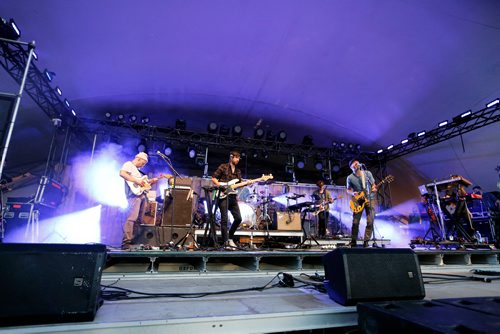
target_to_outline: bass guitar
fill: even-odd
[[[143,186],[141,186],[131,181],[126,180],[126,182],[129,187],[131,191],[134,195],[138,196],[151,189],[151,184],[149,180],[147,175],[145,175],[138,179],[142,181],[144,181]],[[158,179],[162,178],[166,178],[168,179],[173,178],[173,175],[169,174],[161,174],[158,178]]]
[[[220,182],[221,189],[216,190],[214,193],[214,198],[220,197],[218,199],[224,199],[227,195],[236,194],[238,189],[256,182],[262,181],[266,181],[273,178],[273,174],[265,175],[264,174],[259,178],[253,179],[238,183],[239,179],[234,179],[228,182]]]
[[[352,197],[349,204],[352,211],[352,212],[356,214],[362,211],[369,202],[368,198],[367,200],[364,190],[357,195]],[[394,177],[392,175],[388,175],[382,180],[378,183],[376,184],[376,188],[378,188],[385,183],[390,183],[394,181]]]
[[[317,215],[325,210],[327,204],[333,203],[335,201],[343,198],[343,196],[340,196],[333,198],[329,201],[325,201],[321,202],[318,206],[318,209],[313,212],[313,215]]]

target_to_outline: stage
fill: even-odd
[[[109,250],[107,263],[101,281],[104,292],[114,287],[130,289],[138,292],[156,294],[161,293],[164,297],[141,299],[105,300],[93,322],[41,325],[0,328],[0,332],[17,333],[135,333],[140,330],[149,333],[190,333],[198,331],[205,333],[269,333],[330,328],[336,328],[338,334],[358,324],[358,314],[355,306],[342,306],[330,299],[316,279],[323,275],[322,257],[330,250],[301,249],[296,250],[238,251],[141,250],[129,251]],[[487,283],[471,273],[472,269],[499,273],[492,278],[500,277],[499,250],[438,250],[416,249],[417,255],[425,284],[426,300],[449,298],[490,297],[500,295],[500,279]],[[291,274],[295,281],[295,286],[291,288],[278,283],[284,278],[283,273]],[[224,294],[204,295],[227,290],[234,292]],[[172,295],[183,293],[182,297]]]

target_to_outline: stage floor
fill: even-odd
[[[310,287],[275,287],[259,291],[250,288],[266,286],[281,271],[303,280],[307,279],[305,275],[323,275],[323,269],[279,270],[271,268],[259,271],[244,269],[238,271],[228,265],[225,271],[147,272],[104,272],[101,283],[148,293],[194,293],[201,294],[226,290],[240,290],[231,293],[201,296],[190,298],[168,297],[106,301],[98,311],[95,320],[90,322],[0,328],[0,332],[11,333],[136,333],[140,331],[147,333],[270,333],[312,329],[350,327],[357,325],[357,314],[355,306],[342,306],[330,299],[327,294]],[[426,299],[489,297],[500,295],[500,280],[493,280],[489,283],[470,279],[472,269],[486,270],[500,273],[497,251],[448,252],[418,251],[419,257],[424,259],[425,264],[420,263],[425,283]],[[441,258],[452,252],[452,261],[438,262],[434,260],[426,260],[429,256]],[[477,259],[467,264],[458,264],[457,258]],[[129,252],[130,261],[134,255],[151,257],[151,253],[143,254]],[[113,256],[128,255],[117,251]],[[456,276],[442,275],[461,275],[464,279],[458,280]],[[317,257],[326,252],[317,252]],[[255,256],[264,256],[255,252]],[[496,262],[489,260],[496,257]],[[231,256],[239,255],[233,252]]]

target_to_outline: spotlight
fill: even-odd
[[[498,98],[490,102],[486,105],[486,108],[489,108],[499,104],[500,102],[500,98],[499,100]]]
[[[283,130],[279,132],[277,136],[277,140],[280,142],[285,142],[287,138],[287,133]]]
[[[337,141],[332,141],[332,146],[334,149],[338,148],[339,144]]]
[[[66,99],[64,99],[64,103],[68,109],[70,106],[70,104],[68,100]]]
[[[111,119],[112,118],[112,114],[110,112],[106,112],[105,114],[105,118],[107,119]]]
[[[119,122],[123,122],[125,117],[124,114],[121,113],[117,115],[117,119]]]
[[[341,167],[340,166],[338,163],[334,163],[332,167],[332,171],[336,173],[338,173],[339,172]]]
[[[34,50],[33,53],[33,58],[36,60],[38,60],[38,56],[36,52]]]
[[[268,159],[269,157],[269,153],[268,152],[264,150],[263,152],[262,150],[262,156],[264,159]]]
[[[302,157],[298,157],[300,158],[297,158],[296,164],[297,168],[302,169],[305,167],[305,159]]]
[[[196,154],[196,151],[194,147],[188,147],[188,155],[190,159],[195,158]]]
[[[232,128],[232,136],[237,137],[241,137],[242,135],[242,127],[239,125],[234,125]]]
[[[13,40],[17,40],[20,38],[21,34],[20,30],[16,24],[15,23],[13,19],[11,19],[8,21],[2,18],[0,18],[0,37]]]
[[[318,170],[322,170],[323,168],[323,162],[320,160],[316,160],[315,163],[315,169]]]
[[[294,170],[294,168],[293,164],[289,163],[288,162],[285,166],[285,172],[288,174],[293,174]]]
[[[229,135],[230,131],[229,127],[225,125],[221,125],[219,130],[219,134],[222,135],[226,136]]]
[[[347,145],[348,152],[349,151],[353,152],[352,151],[354,150],[354,144],[350,143]]]
[[[205,153],[203,151],[199,150],[196,152],[195,163],[196,165],[201,167],[205,165]]]
[[[137,147],[137,151],[140,152],[146,152],[147,148],[146,143],[143,141],[141,141]]]
[[[383,149],[379,149],[377,152],[377,154],[381,154],[383,151]]]
[[[150,122],[150,118],[147,116],[145,116],[141,118],[141,123],[144,124],[148,124]]]
[[[438,127],[442,127],[447,125],[448,123],[448,121],[446,120],[441,122],[438,124]]]
[[[407,139],[405,139],[401,141],[401,145],[402,143],[403,145],[407,143],[408,143],[409,140]]]
[[[44,70],[44,74],[46,78],[50,83],[56,75],[55,73],[46,69]]]
[[[71,109],[71,113],[74,114],[72,115],[76,117],[76,113],[74,109]]]
[[[391,144],[391,146],[390,144],[387,148],[387,150],[390,150],[395,146]]]
[[[186,121],[182,119],[177,119],[175,123],[175,129],[180,130],[186,130]]]
[[[255,150],[253,150],[251,154],[251,157],[255,159],[258,157],[258,152]]]
[[[129,115],[129,122],[131,123],[135,123],[137,120],[137,116],[133,114],[131,115]]]
[[[355,147],[356,151],[360,152],[361,150],[361,145],[360,144],[356,144]]]
[[[170,156],[171,155],[173,151],[172,152],[172,147],[168,145],[166,145],[164,149],[164,153],[166,156]]]
[[[58,95],[61,96],[62,96],[62,91],[59,87],[55,87],[57,88],[55,89]]]
[[[305,136],[304,136],[302,141],[302,145],[307,146],[313,146],[314,144],[313,145],[313,140],[312,136],[308,135],[307,135]]]
[[[343,142],[342,141],[339,145],[340,150],[344,151],[346,148],[346,144]]]
[[[263,129],[261,128],[256,128],[254,131],[254,138],[257,139],[261,139],[263,138],[265,133]]]
[[[276,134],[275,136],[272,130],[267,130],[266,133],[266,140],[269,141],[275,141],[276,139]]]
[[[418,133],[417,136],[417,137],[421,137],[425,135],[426,133],[426,131],[422,131]]]
[[[207,132],[212,134],[216,134],[218,129],[218,124],[214,122],[210,122],[207,126]]]

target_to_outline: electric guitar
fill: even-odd
[[[237,193],[237,189],[251,184],[257,182],[262,181],[266,181],[270,179],[274,179],[272,174],[266,175],[263,174],[262,177],[238,183],[239,179],[234,179],[228,182],[220,182],[220,186],[225,189],[219,189],[214,192],[214,198],[218,198],[216,197],[219,196],[219,199],[224,199],[228,195],[235,194]]]
[[[131,191],[134,195],[138,196],[151,189],[151,183],[150,183],[147,175],[145,175],[138,179],[144,182],[143,186],[141,186],[131,181],[126,180],[126,182],[129,187]],[[173,175],[169,174],[161,174],[158,178],[158,179],[162,178],[166,178],[168,179],[173,178]]]
[[[326,205],[332,203],[337,200],[343,198],[343,196],[339,196],[334,198],[333,198],[329,201],[323,201],[318,205],[318,209],[312,213],[314,214],[312,215],[317,215],[322,212],[326,209]]]
[[[357,195],[352,197],[349,204],[352,211],[356,214],[362,211],[366,205],[369,201],[366,197],[364,190]],[[394,177],[392,175],[388,175],[376,185],[377,190],[382,184],[386,183],[390,183],[394,181]]]

